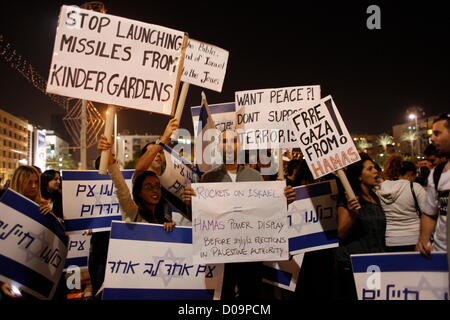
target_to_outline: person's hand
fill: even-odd
[[[84,236],[88,236],[92,235],[93,231],[92,233],[92,229],[89,229],[82,232],[83,237]]]
[[[106,136],[104,135],[102,135],[99,140],[97,147],[98,150],[101,151],[106,151],[111,149],[112,147],[112,143],[108,142]],[[110,155],[108,161],[108,165],[111,165],[115,163],[115,155],[111,150]],[[114,138],[112,135],[112,139]]]
[[[345,195],[347,199],[347,205],[348,209],[352,215],[357,215],[359,214],[359,210],[361,207],[357,197],[349,199],[348,193],[346,192],[345,191]]]
[[[48,213],[52,212],[52,209],[48,200],[42,200],[39,205],[39,210],[41,214],[46,215]]]
[[[284,195],[286,196],[288,205],[296,200],[296,194],[292,186],[286,186],[284,190]]]
[[[179,122],[177,119],[173,118],[168,123],[163,134],[160,139],[161,142],[165,144],[167,144],[170,140],[171,135],[172,137],[173,132],[179,128]]]
[[[2,293],[12,298],[17,298],[21,296],[21,295],[14,292],[12,286],[10,284],[6,283],[1,283],[1,289]]]
[[[419,241],[416,245],[416,251],[420,252],[422,255],[428,258],[432,257],[431,256],[432,244],[431,245],[430,241],[424,241],[420,239],[419,240]]]
[[[186,186],[183,191],[181,198],[184,203],[190,207],[191,207],[192,201],[192,196],[196,196],[196,194],[193,188],[189,186]]]
[[[168,232],[172,232],[174,227],[175,227],[176,223],[174,222],[164,222],[164,225],[163,226],[165,231]]]

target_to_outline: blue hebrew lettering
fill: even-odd
[[[87,197],[93,197],[95,196],[94,192],[96,185],[93,185],[91,189],[91,185],[88,185],[89,191],[87,195]]]
[[[21,228],[22,228],[22,225],[18,224],[17,224],[12,228],[11,228],[9,232],[5,234],[5,232],[4,232],[0,235],[0,239],[4,240],[9,237],[10,234],[14,231],[18,232],[16,231]],[[6,226],[4,228],[9,225],[7,223]]]
[[[131,270],[133,274],[135,274],[134,269],[134,267],[139,265],[139,263],[137,263],[133,264],[131,260],[130,261],[127,268],[126,273],[128,274],[130,270]]]
[[[26,233],[25,233],[23,238],[22,238],[18,244],[19,245],[23,244],[21,243],[26,239],[24,238],[28,238],[32,241],[29,241],[29,242],[25,247],[27,250],[28,248],[35,239],[34,237],[29,234],[29,232],[28,232]]]

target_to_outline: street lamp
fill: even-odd
[[[420,137],[418,128],[417,115],[415,113],[411,113],[410,115],[409,113],[409,119],[412,120],[414,119],[415,121],[415,125],[417,137],[417,144],[418,154],[420,154]]]

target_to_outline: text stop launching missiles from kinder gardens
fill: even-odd
[[[331,96],[327,96],[318,103],[311,103],[298,113],[292,119],[295,127],[295,131],[298,137],[301,150],[315,179],[319,178],[330,173],[338,170],[360,160],[360,156],[348,131]]]

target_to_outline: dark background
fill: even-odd
[[[190,37],[222,47],[230,53],[222,94],[204,88],[209,104],[234,101],[234,91],[320,84],[323,96],[332,95],[350,132],[373,133],[390,132],[392,125],[408,121],[405,109],[415,105],[420,105],[429,116],[449,110],[450,67],[448,46],[450,23],[444,2],[438,1],[415,2],[397,1],[384,2],[352,1],[239,1],[178,2],[170,1],[133,1],[112,0],[103,2],[111,14],[188,32]],[[0,1],[0,34],[47,79],[49,70],[60,6],[64,4],[80,5],[86,1]],[[0,58],[0,108],[51,130],[51,114],[64,114],[64,110],[35,88],[21,75]],[[165,116],[127,109],[119,112],[118,132],[161,134],[168,120]],[[381,30],[370,30],[366,27],[367,7],[376,3],[381,9]],[[202,88],[190,86],[186,107],[200,105]],[[192,131],[192,122],[189,110],[185,109],[180,125]]]

